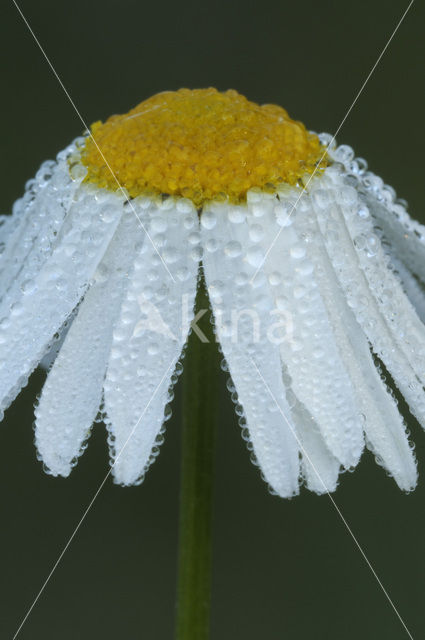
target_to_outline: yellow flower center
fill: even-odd
[[[222,93],[213,88],[160,93],[139,104],[127,114],[111,116],[105,123],[97,122],[91,126],[92,137],[88,137],[82,152],[82,161],[88,170],[85,180],[112,190],[117,189],[117,180],[133,197],[143,194],[165,194],[189,198],[199,207],[207,200],[228,198],[233,202],[243,202],[249,189],[256,187],[272,192],[280,183],[296,184],[304,174],[313,172],[316,166],[325,167],[327,161],[321,161],[324,150],[316,136],[308,132],[302,123],[292,120],[284,109],[275,105],[257,105],[231,89]]]

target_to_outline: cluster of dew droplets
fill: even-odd
[[[355,465],[362,450],[361,430],[350,383],[343,366],[316,280],[315,268],[311,255],[311,248],[320,232],[314,228],[305,233],[301,222],[303,218],[312,219],[310,196],[298,188],[279,191],[279,201],[261,202],[252,207],[253,213],[263,212],[263,220],[257,220],[256,227],[260,223],[263,230],[262,246],[266,249],[271,247],[263,267],[263,289],[267,290],[267,282],[276,310],[287,322],[287,331],[279,346],[282,360],[288,368],[288,376],[285,382],[287,401],[291,409],[294,404],[294,395],[299,397],[320,426],[324,437],[337,457],[347,466]]]
[[[147,471],[157,458],[160,452],[160,448],[165,439],[166,423],[172,418],[172,403],[174,399],[174,388],[183,371],[183,362],[186,351],[186,344],[182,351],[180,358],[176,364],[167,393],[167,402],[164,408],[164,417],[162,426],[156,438],[147,464],[141,477],[138,482],[142,482]]]
[[[366,174],[366,163],[360,159],[355,161],[353,150],[344,145],[338,148],[333,143],[330,154],[335,161],[322,177],[311,185],[310,193],[326,250],[342,291],[350,308],[373,348],[386,365],[418,419],[425,417],[423,391],[414,372],[420,375],[423,355],[423,328],[415,315],[394,274],[389,258],[384,252],[382,246],[382,236],[374,218],[372,204],[363,199],[360,184],[361,176],[365,176],[366,182],[371,179]],[[400,439],[399,457],[390,446],[385,449],[394,471],[403,482],[403,464],[408,478],[414,483],[414,463],[409,459],[407,435],[400,417],[396,418],[395,412],[390,406],[397,407],[392,393],[387,401],[374,382],[375,388],[377,407],[386,412],[388,430],[386,434],[382,432],[374,446],[366,432],[367,443],[377,457],[379,464],[383,462],[379,450],[379,441],[383,445],[393,437]],[[353,326],[347,327],[348,336],[356,332]],[[382,389],[387,387],[385,378],[381,375]],[[364,354],[365,359],[370,359],[369,354]]]
[[[250,455],[250,460],[254,466],[260,467],[254,451],[254,446],[247,425],[247,419],[232,378],[228,375],[226,382],[226,386],[233,404],[241,432],[241,436],[245,443]],[[215,337],[218,350],[222,357],[220,363],[220,368],[224,373],[229,374],[229,366],[224,356],[220,343],[215,320],[214,313],[210,313],[210,321]],[[226,254],[231,257],[237,257],[242,251],[239,241],[229,241],[226,245],[225,250]],[[209,293],[214,297],[219,297],[224,285],[217,281],[209,285]],[[215,220],[215,216],[213,212],[207,210],[202,221],[205,227],[214,226]],[[205,248],[208,253],[215,253],[218,248],[217,240],[211,238],[207,240]],[[234,220],[243,215],[236,207],[230,213],[230,218]],[[240,282],[247,280],[240,273],[239,278]],[[200,266],[200,274],[203,274],[204,268],[202,263]],[[262,471],[261,473],[262,479],[267,482]],[[274,494],[273,489],[268,485],[269,491]]]
[[[163,423],[156,437],[148,460],[143,470],[138,477],[131,485],[138,486],[143,483],[147,472],[157,459],[160,452],[160,448],[163,444],[165,440],[166,424],[172,417],[172,403],[174,399],[174,388],[183,372],[183,362],[186,354],[187,344],[185,344],[180,357],[175,366],[167,393],[167,402],[164,409]],[[109,449],[110,463],[111,469],[115,465],[118,453],[117,454],[115,443],[115,437],[112,431],[108,430],[107,442]],[[108,419],[103,403],[97,421],[104,422]],[[119,486],[127,486],[127,484],[118,482]]]
[[[236,388],[230,375],[227,379],[226,386],[235,407],[235,412],[238,419],[238,424],[241,430],[241,436],[246,444],[246,447],[250,453],[250,458],[254,466],[260,466],[254,452],[254,446],[251,439],[244,410],[239,401],[239,397],[237,393]],[[223,371],[228,372],[228,366],[226,360],[223,358],[221,362],[221,367]]]
[[[48,346],[46,355],[40,363],[40,366],[48,372],[52,367],[74,318],[78,312],[78,308],[81,303],[81,300],[71,314],[63,324],[60,330],[54,334]],[[58,475],[50,469],[48,465],[44,462],[43,458],[39,451],[36,433],[36,422],[34,419],[33,424],[33,431],[34,433],[33,442],[35,446],[37,460],[42,463],[44,472],[49,475]],[[92,431],[92,427],[90,427],[83,441],[77,454],[71,461],[70,465],[73,469],[77,464],[78,460],[87,448],[89,439]],[[34,405],[34,413],[37,414],[41,393],[38,393]],[[101,422],[102,418],[101,407],[98,414],[94,422]]]
[[[365,162],[354,160],[351,149],[341,148],[334,164],[312,182],[305,195],[300,188],[280,190],[277,197],[255,192],[248,194],[246,225],[238,226],[233,214],[244,215],[242,210],[229,206],[221,213],[230,219],[216,234],[217,213],[212,207],[200,224],[213,233],[206,233],[206,257],[217,253],[216,262],[224,261],[231,272],[230,278],[209,259],[210,278],[209,289],[215,312],[220,311],[220,299],[228,295],[228,287],[232,292],[231,304],[237,304],[240,295],[266,317],[269,295],[277,308],[290,311],[294,319],[293,339],[280,347],[282,360],[290,370],[284,387],[298,395],[320,428],[323,437],[331,452],[347,468],[353,468],[362,452],[365,417],[359,410],[353,379],[360,375],[365,376],[364,383],[379,389],[381,405],[369,409],[372,422],[382,405],[391,421],[393,444],[384,447],[388,460],[400,480],[406,470],[406,486],[411,486],[414,476],[405,432],[391,395],[386,399],[384,386],[379,387],[363,334],[361,344],[366,347],[367,363],[356,372],[344,359],[349,357],[342,346],[349,338],[337,339],[319,293],[313,260],[314,242],[321,242],[324,264],[331,271],[325,278],[325,286],[340,287],[343,293],[342,305],[349,304],[346,313],[353,314],[380,356],[390,364],[404,394],[420,415],[423,397],[410,366],[419,371],[421,364],[421,329],[410,313],[405,295],[396,290],[390,265],[381,248],[380,239],[371,222],[368,208],[346,177],[345,163],[351,163],[351,170],[360,173],[366,170]],[[235,375],[236,368],[245,366],[228,343],[232,336],[232,326],[221,323],[220,334],[226,358],[230,365],[233,379],[228,386],[235,404],[241,402],[235,392],[245,388],[243,373]],[[375,443],[387,438],[382,420],[374,428]],[[319,224],[309,233],[303,233],[302,220],[313,217]],[[243,343],[245,352],[257,357],[264,348]],[[397,317],[391,317],[391,302],[396,299],[404,306]],[[403,323],[414,329],[408,341],[402,334]],[[254,389],[243,394],[245,413]],[[249,416],[249,429],[256,427],[254,410]],[[266,250],[272,243],[276,251],[263,260]],[[251,289],[257,285],[262,295],[257,296]],[[399,343],[399,353],[392,353],[395,342]],[[353,337],[361,329],[352,325]],[[241,266],[252,275],[239,273]],[[400,445],[400,456],[396,453],[397,441]],[[269,447],[264,443],[263,454]],[[396,292],[388,296],[388,289]]]
[[[377,372],[389,395],[397,407],[400,404],[396,393],[391,386],[388,373],[379,358],[373,354],[372,354]],[[373,445],[365,433],[365,438],[369,449],[373,453],[376,463],[384,470],[388,477],[393,477],[387,468],[387,466],[380,453]],[[408,441],[408,447],[412,453],[413,459],[416,465],[415,442],[410,438],[411,434],[410,430],[404,422],[405,430],[405,434]],[[415,489],[415,484],[409,489],[404,489],[407,494]]]
[[[41,266],[50,255],[71,199],[78,185],[70,179],[67,168],[67,161],[74,146],[67,152],[61,152],[58,156],[58,162],[46,161],[40,168],[35,177],[26,183],[24,196],[14,203],[12,215],[2,223],[5,227],[0,248],[0,298],[3,299],[8,291],[15,289],[15,296],[20,293],[31,293],[36,287],[34,277]],[[16,305],[11,311],[19,311]]]
[[[249,192],[247,206],[235,206],[228,204],[215,204],[201,215],[201,224],[205,249],[204,263],[208,288],[217,325],[218,337],[232,377],[230,385],[235,403],[244,428],[249,428],[249,449],[255,452],[255,457],[268,482],[278,489],[280,495],[292,495],[297,489],[297,475],[298,461],[297,446],[286,423],[280,417],[279,410],[282,402],[286,414],[287,410],[282,383],[279,378],[280,360],[278,349],[273,347],[268,339],[268,331],[273,323],[273,300],[269,294],[267,276],[262,267],[265,251],[262,241],[267,223],[260,219],[265,212],[278,203],[276,196],[264,196],[261,192],[255,195]],[[272,280],[279,280],[277,274],[273,274]],[[267,391],[266,381],[271,391]],[[279,400],[278,407],[274,398]]]
[[[239,401],[239,397],[233,381],[230,375],[229,375],[226,382],[226,387],[230,395],[231,400],[234,405],[235,412],[240,430],[242,440],[245,442],[246,449],[248,450],[251,463],[260,470],[260,475],[262,479],[267,485],[267,489],[271,495],[277,495],[272,486],[267,481],[262,470],[254,451],[254,447],[247,424],[247,419],[243,407]],[[221,370],[225,373],[229,373],[229,368],[226,360],[223,356],[220,363]],[[219,350],[222,355],[222,350],[219,345]]]
[[[400,260],[424,287],[425,284],[425,227],[410,217],[407,210],[408,206],[406,200],[398,197],[393,187],[385,183],[379,176],[368,170],[366,161],[362,158],[356,157],[352,148],[346,145],[336,146],[335,141],[328,149],[329,155],[336,163],[340,163],[344,169],[346,183],[355,187],[365,205],[364,214],[366,218],[368,207],[373,218],[375,232],[380,238],[385,249],[397,264]],[[322,143],[329,144],[331,138],[325,134],[322,137]]]
[[[238,423],[241,430],[241,435],[250,454],[251,462],[258,467],[258,461],[254,452],[254,446],[251,440],[247,424],[245,413],[242,406],[239,401],[239,397],[230,374],[226,381],[226,387],[230,395],[230,397],[235,407],[235,412],[238,419]],[[215,337],[217,348],[222,357],[220,361],[220,367],[223,372],[229,374],[229,367],[226,360],[223,356],[223,350],[220,343],[213,311],[209,315],[209,320],[212,326],[213,333]],[[213,254],[217,249],[217,240],[211,239],[206,242],[206,250]],[[219,295],[223,285],[217,282],[209,286],[209,291],[215,295]],[[235,252],[239,252],[239,243],[231,241],[226,245],[226,249]],[[204,224],[210,225],[214,215],[208,211]],[[205,271],[202,263],[200,266],[200,276]]]
[[[113,328],[128,281],[129,266],[134,258],[134,246],[137,240],[138,223],[135,217],[117,197],[115,206],[122,211],[120,222],[95,273],[61,349],[58,358],[45,383],[39,406],[36,411],[36,430],[37,444],[45,461],[57,475],[68,475],[70,462],[77,454],[96,416],[102,396],[102,385],[109,354]]]
[[[64,220],[61,241],[53,249],[51,257],[34,275],[33,285],[29,286],[28,281],[23,283],[18,301],[22,303],[22,313],[15,319],[13,340],[17,347],[9,362],[10,368],[16,359],[16,366],[30,372],[49,348],[51,337],[60,327],[76,306],[87,288],[93,273],[111,238],[120,214],[119,208],[110,213],[103,209],[95,215],[94,194],[89,194],[85,197],[80,197]],[[30,333],[37,339],[32,346],[35,352],[26,354],[26,341]],[[30,328],[26,320],[29,315],[34,319]],[[20,378],[15,386],[22,385]],[[17,388],[13,388],[11,395],[15,394]]]
[[[241,436],[249,453],[250,462],[259,469],[262,480],[266,483],[268,492],[274,496],[278,495],[268,481],[263,472],[254,450],[254,445],[252,441],[247,423],[247,419],[243,407],[239,401],[239,397],[233,381],[229,374],[226,382],[226,386],[235,409],[236,414]],[[286,386],[286,397],[290,408],[294,407],[297,401],[290,387],[291,383],[290,378],[287,376],[285,380]],[[229,368],[226,359],[223,357],[220,364],[221,370],[226,373],[229,373]],[[220,346],[219,351],[222,353]]]
[[[118,319],[114,327],[112,348],[104,386],[110,436],[111,463],[114,467],[114,478],[118,484],[130,484],[141,481],[147,469],[157,456],[163,437],[163,421],[171,416],[171,409],[167,405],[164,416],[164,404],[170,405],[175,378],[166,369],[179,362],[175,374],[180,373],[182,350],[188,334],[195,294],[200,253],[197,213],[192,204],[186,201],[169,198],[162,201],[137,199],[133,201],[135,207],[140,207],[139,215],[147,234],[137,248],[129,284]],[[171,385],[167,395],[165,386],[169,381]]]
[[[260,467],[254,452],[254,448],[247,425],[247,419],[243,407],[240,403],[238,394],[236,388],[230,375],[228,375],[226,382],[226,387],[230,395],[231,400],[235,407],[235,412],[238,420],[238,424],[241,430],[241,436],[246,444],[246,447],[250,453],[250,459],[254,466]],[[229,368],[219,341],[219,337],[217,332],[217,328],[213,311],[209,315],[209,320],[212,326],[213,333],[215,337],[217,348],[222,357],[220,361],[220,368],[224,373],[229,374]],[[211,239],[206,242],[206,250],[213,254],[217,249],[218,244],[216,240]],[[230,241],[226,246],[227,250],[234,254],[239,252],[239,243]],[[214,294],[219,295],[222,286],[221,283],[216,283],[210,287],[210,291],[213,290]],[[211,212],[207,212],[207,216],[205,224],[210,224],[213,217]],[[200,275],[204,273],[204,268],[201,262],[200,269]]]
[[[27,183],[24,196],[14,204],[12,217],[2,224],[2,250],[0,254],[0,344],[4,346],[18,340],[17,357],[23,358],[14,371],[11,361],[2,363],[3,373],[15,381],[8,387],[7,379],[2,380],[0,410],[4,410],[27,382],[29,374],[43,354],[39,350],[34,358],[24,355],[26,345],[31,346],[32,338],[28,335],[28,308],[37,295],[41,294],[42,302],[47,302],[48,289],[55,296],[66,297],[68,290],[67,277],[62,274],[59,263],[48,266],[56,251],[59,258],[58,247],[67,234],[66,225],[67,213],[72,204],[83,176],[73,179],[69,176],[69,163],[82,139],[78,139],[57,155],[57,160],[44,162],[34,178]],[[41,349],[45,352],[56,339],[46,335]],[[37,326],[31,325],[31,335],[37,335]],[[61,317],[59,325],[63,324],[67,317]],[[34,312],[35,319],[41,322],[41,318]],[[39,279],[43,273],[41,290]],[[56,325],[51,334],[59,329]]]
[[[393,272],[389,256],[385,254],[370,211],[364,200],[360,199],[356,189],[343,181],[337,175],[338,169],[331,167],[324,178],[327,195],[336,206],[319,218],[334,266],[337,270],[350,304],[359,322],[364,329],[375,349],[392,373],[414,412],[420,421],[425,418],[425,403],[422,386],[424,378],[425,353],[423,324],[418,319]]]

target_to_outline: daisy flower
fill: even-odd
[[[51,364],[36,410],[35,437],[38,454],[50,474],[67,476],[85,447],[93,422],[103,418],[107,426],[114,479],[124,486],[140,482],[157,453],[191,323],[199,278],[205,279],[214,316],[216,335],[231,377],[230,387],[244,434],[265,479],[276,494],[289,498],[298,492],[301,481],[317,493],[335,490],[341,470],[355,468],[366,446],[405,492],[414,488],[417,477],[413,448],[387,379],[392,379],[418,422],[425,424],[425,293],[425,229],[407,215],[406,204],[345,145],[337,146],[330,134],[314,135],[277,105],[256,105],[234,91],[183,90],[158,94],[123,115],[112,116],[42,166],[14,206],[13,215],[0,218],[0,410],[5,410],[46,355]]]

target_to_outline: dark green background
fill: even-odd
[[[182,86],[235,88],[257,102],[277,102],[315,131],[335,131],[404,10],[408,2],[189,2],[84,1],[56,2],[24,0],[19,4],[86,122],[124,111],[158,91]],[[395,639],[407,636],[327,497],[318,497],[303,490],[300,497],[288,502],[269,495],[244,447],[223,376],[220,388],[220,420],[216,463],[212,640]],[[141,488],[120,489],[107,482],[19,636],[22,640],[127,639],[165,640],[172,638],[176,563],[179,467],[180,403],[178,391],[162,452]],[[88,449],[69,480],[45,477],[32,445],[33,402],[42,385],[44,374],[37,370],[1,424],[0,533],[0,638],[11,638],[108,469],[104,428],[97,424]],[[423,53],[424,5],[417,0],[340,132],[339,141],[348,143],[411,204],[411,211],[424,221]],[[411,421],[421,473],[418,490],[404,496],[367,453],[355,473],[344,475],[334,497],[416,640],[423,637],[425,520],[425,437],[418,425]],[[2,93],[1,210],[8,211],[42,161],[53,156],[82,130],[82,125],[11,2],[4,0],[0,33]]]

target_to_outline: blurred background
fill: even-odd
[[[87,124],[125,111],[158,91],[188,87],[235,88],[253,101],[279,103],[311,130],[335,132],[409,2],[287,1],[144,2],[125,0],[56,2],[22,0],[18,3]],[[400,639],[407,635],[328,499],[302,491],[300,497],[287,502],[269,495],[244,446],[223,373],[220,382],[220,420],[216,455],[212,640],[355,639]],[[173,414],[159,458],[140,487],[124,489],[107,482],[20,633],[21,640],[131,639],[164,640],[173,638],[179,479],[180,390],[177,386]],[[108,470],[104,425],[96,425],[86,452],[68,480],[45,476],[33,450],[33,404],[45,377],[38,369],[6,415],[1,430],[3,456],[0,468],[0,638],[11,638]],[[415,2],[342,128],[337,140],[353,146],[369,165],[409,201],[411,214],[425,223],[424,204],[424,5]],[[420,485],[413,494],[403,495],[367,452],[355,473],[343,475],[334,498],[415,638],[422,637],[425,599],[425,435],[412,418],[408,418],[419,461]],[[84,128],[11,1],[4,2],[0,30],[2,102],[0,211],[7,212],[43,160],[52,158]]]

